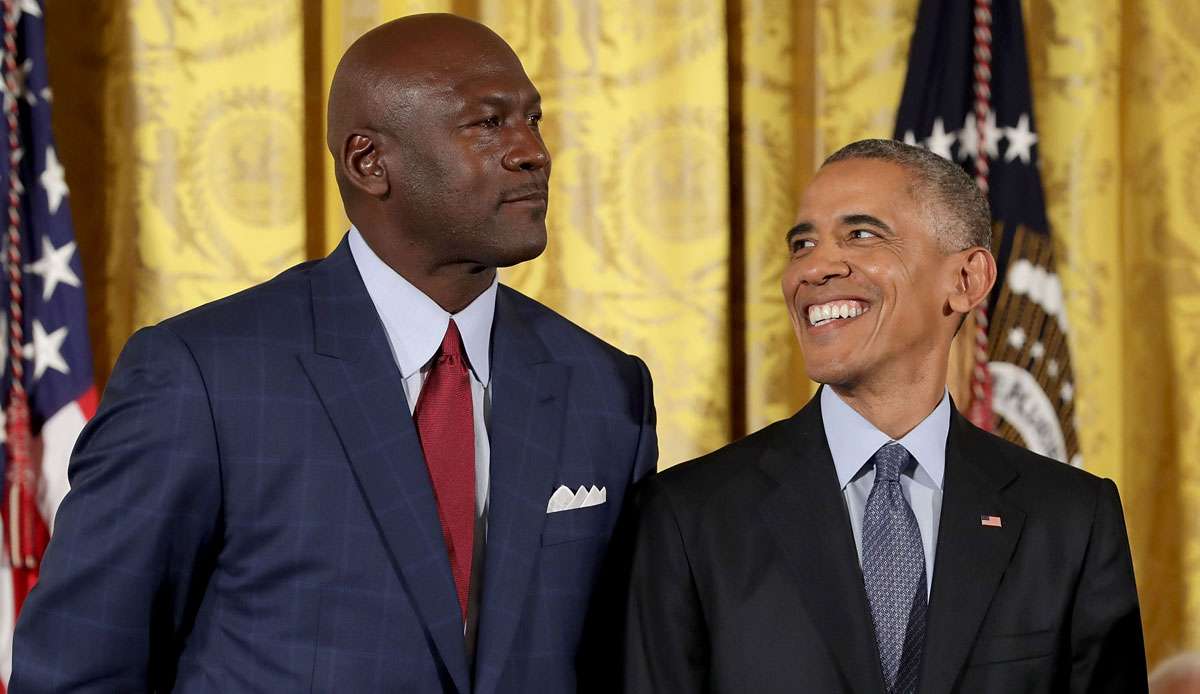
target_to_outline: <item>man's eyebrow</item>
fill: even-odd
[[[478,99],[478,103],[491,106],[507,106],[515,101],[512,95],[501,92],[496,92],[483,95]]]
[[[795,236],[812,232],[813,228],[812,224],[808,222],[800,222],[791,228],[785,235],[785,241],[789,243],[792,241]]]
[[[541,106],[541,98],[539,94],[534,94],[526,99],[508,92],[497,92],[486,94],[479,98],[478,102],[484,105],[500,107],[510,107],[519,103],[525,103],[525,105],[535,110],[540,110]]]
[[[843,216],[840,223],[845,226],[870,226],[889,234],[893,233],[891,228],[881,220],[871,215],[862,213]]]

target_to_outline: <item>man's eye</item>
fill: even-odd
[[[543,117],[542,113],[533,113],[528,116],[528,121],[529,125],[535,129],[538,128]]]
[[[489,128],[494,128],[500,126],[500,117],[493,115],[481,121],[480,124],[482,127]]]
[[[851,238],[861,239],[870,238],[874,238],[878,236],[874,232],[864,229],[857,229],[850,233]]]
[[[790,248],[793,253],[813,247],[815,243],[812,239],[806,238],[799,238],[793,240],[790,245]]]

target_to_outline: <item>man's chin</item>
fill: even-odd
[[[547,238],[544,228],[540,234],[535,232],[518,239],[513,239],[508,243],[495,249],[495,267],[510,267],[539,257],[545,250],[547,246]]]
[[[842,363],[820,362],[815,363],[806,361],[806,371],[810,380],[821,384],[836,387],[845,387],[857,382],[858,376],[849,365]]]

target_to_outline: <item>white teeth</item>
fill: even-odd
[[[810,306],[808,310],[808,319],[811,325],[818,325],[833,319],[855,318],[864,313],[866,308],[855,302],[832,302],[827,304]]]

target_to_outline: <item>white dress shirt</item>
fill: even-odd
[[[490,348],[498,285],[496,280],[468,306],[452,316],[380,259],[367,244],[357,229],[352,226],[348,235],[351,254],[379,316],[401,376],[410,416],[415,409],[423,385],[452,317],[459,328],[471,372],[470,386],[472,395],[475,463],[475,538],[468,605],[468,619],[465,625],[469,653],[473,655],[483,564],[483,549],[486,541],[490,472],[490,449],[488,427],[491,402],[490,369]]]
[[[861,564],[862,554],[862,527],[868,498],[874,482],[875,471],[869,460],[880,447],[894,440],[882,432],[846,403],[827,385],[821,391],[821,412],[827,441],[833,458]],[[946,445],[951,413],[948,393],[944,393],[943,398],[931,413],[908,433],[896,442],[904,446],[916,461],[916,465],[902,472],[900,482],[903,494],[913,510],[920,532],[926,562],[927,596],[932,584],[935,555],[943,493]]]

